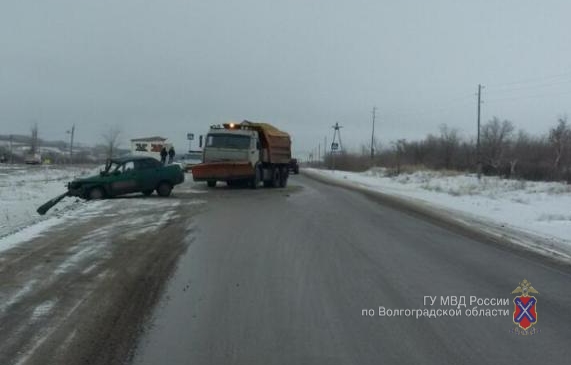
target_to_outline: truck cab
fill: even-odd
[[[217,162],[240,161],[248,161],[253,168],[260,159],[260,146],[259,135],[257,131],[250,130],[216,129],[212,129],[207,135],[205,141],[205,145],[203,149],[203,162]]]

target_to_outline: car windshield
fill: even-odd
[[[104,170],[101,171],[105,173],[105,174],[114,172],[115,171],[120,171],[120,168],[122,165],[116,162],[112,161],[108,161],[105,166]]]
[[[230,134],[210,134],[207,136],[206,147],[224,148],[239,149],[248,149],[250,146],[250,138],[249,136]]]

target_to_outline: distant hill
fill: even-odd
[[[0,141],[10,141],[11,136],[13,143],[21,144],[25,144],[29,145],[31,142],[31,137],[27,135],[0,135]],[[49,141],[41,139],[38,139],[39,145],[46,147],[51,147],[63,149],[67,148],[68,144],[64,141]]]
[[[69,143],[62,141],[49,141],[40,139],[38,143],[38,148],[43,160],[48,160],[52,163],[69,163]],[[73,159],[75,163],[86,163],[103,162],[106,157],[106,147],[101,145],[89,146],[81,144],[74,144],[73,155]],[[23,162],[25,157],[29,153],[29,149],[31,142],[31,137],[24,135],[12,135],[12,156],[14,162],[19,163]],[[0,135],[0,160],[6,161],[10,161],[10,135]],[[116,150],[117,155],[122,155],[129,154],[131,150],[120,148]]]

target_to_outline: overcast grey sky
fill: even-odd
[[[475,95],[478,82],[484,84],[483,121],[495,116],[512,120],[516,127],[535,133],[545,132],[560,114],[571,112],[571,1],[482,0],[478,1],[444,0],[421,1],[259,0],[222,1],[170,0],[154,1],[120,0],[0,0],[0,134],[27,134],[33,121],[38,121],[40,138],[67,139],[65,132],[75,122],[78,142],[99,143],[103,131],[113,125],[121,126],[124,144],[131,138],[155,135],[168,136],[179,150],[187,148],[186,132],[205,133],[210,124],[245,119],[267,121],[291,133],[298,155],[315,148],[326,136],[331,143],[331,124],[340,121],[344,145],[355,148],[370,139],[372,106],[378,106],[377,138],[385,142],[399,138],[416,139],[437,131],[442,122],[457,128],[466,136],[475,134],[476,102]]]

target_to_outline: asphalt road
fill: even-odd
[[[317,182],[302,176],[294,176],[287,189],[264,189],[260,190],[217,188],[204,195],[206,206],[195,218],[193,237],[165,291],[163,297],[139,342],[132,364],[328,364],[512,364],[517,363],[568,364],[571,357],[571,269],[555,265],[546,260],[466,236],[370,200],[359,193]],[[432,318],[363,316],[363,309],[410,309],[453,308],[424,306],[423,296],[456,296],[510,299],[508,306],[478,308],[510,310],[509,316],[484,317],[465,316],[465,310],[475,306],[462,307],[462,316]],[[511,318],[513,291],[523,279],[528,279],[536,290],[539,334],[523,336],[509,332],[516,327]]]
[[[137,340],[144,321],[150,315],[168,277],[172,273],[177,261],[192,239],[193,215],[199,213],[201,204],[200,195],[185,186],[176,188],[174,196],[167,198],[138,196],[87,203],[79,209],[65,213],[56,221],[57,225],[40,233],[20,232],[28,238],[10,249],[0,252],[0,365],[55,365],[66,364],[115,365],[124,364]],[[47,215],[51,217],[59,215],[54,209]]]

